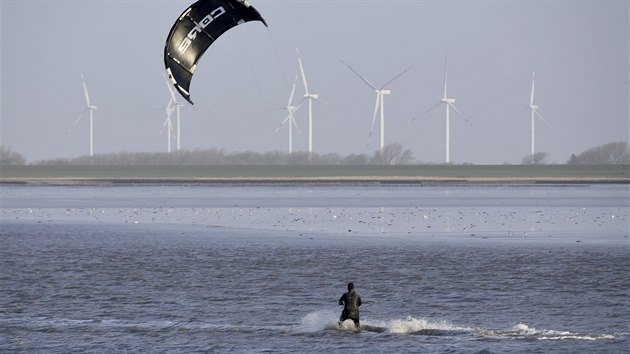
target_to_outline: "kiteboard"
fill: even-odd
[[[364,331],[368,332],[381,333],[385,332],[388,329],[384,327],[375,326],[367,324],[363,324],[357,329],[354,324],[350,319],[342,323],[338,323],[335,327],[338,331],[347,332],[359,332]]]
[[[383,327],[367,325],[361,325],[360,328],[361,331],[365,331],[377,333],[382,333],[386,331],[388,329],[384,327]]]

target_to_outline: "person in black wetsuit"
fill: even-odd
[[[355,291],[353,283],[348,283],[347,287],[348,291],[341,296],[339,300],[339,305],[345,306],[339,319],[339,323],[340,327],[345,320],[350,319],[355,323],[355,328],[360,329],[359,306],[361,306],[361,298],[359,294]]]

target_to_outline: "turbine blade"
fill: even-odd
[[[169,100],[169,101],[166,108],[168,109],[172,109],[173,107],[174,105],[175,107],[175,102],[174,98],[171,97]]]
[[[168,127],[168,124],[170,120],[170,113],[169,115],[164,122],[160,131],[160,135],[163,135],[164,131],[164,129]]]
[[[313,100],[314,100],[321,103],[325,104],[332,107],[334,105],[326,101],[319,98],[313,98]]]
[[[446,99],[447,97],[447,77],[448,67],[447,65],[448,51],[445,56],[445,63],[444,80],[444,94],[443,98]]]
[[[302,135],[302,133],[293,116],[291,116],[291,122],[297,130],[300,135]]]
[[[411,119],[410,121],[413,121],[424,116],[432,111],[438,107],[444,102],[441,101],[437,103],[429,108],[419,115]]]
[[[365,83],[370,87],[375,90],[377,90],[377,89],[370,81],[366,79],[362,76],[353,68],[348,64],[342,60],[341,62],[345,65],[353,72]]]
[[[90,104],[90,100],[86,84],[83,74],[81,74],[82,83],[84,91],[84,93],[86,101],[86,104],[89,108]]]
[[[176,103],[177,103],[175,92],[175,90],[171,83],[170,79],[165,75],[165,81],[168,89],[171,96],[171,100]]]
[[[72,126],[73,126],[73,127],[77,125],[85,115],[85,113],[89,111],[89,110],[87,107],[79,116],[75,122],[74,122]]]
[[[298,78],[298,77],[297,73],[295,77],[289,99],[287,106],[291,106],[293,101],[295,91]]]
[[[378,113],[378,111],[380,104],[381,93],[379,92],[377,92],[376,98],[376,102],[372,120],[371,125],[371,129],[369,135],[368,141],[368,145],[370,144],[373,133],[375,121]]]
[[[304,70],[302,62],[300,53],[299,48],[296,48],[296,50],[298,57],[298,62],[302,78],[305,92],[305,94],[309,94],[307,81]]]
[[[162,128],[166,127],[171,117],[170,118],[170,113],[165,120],[162,126]]]
[[[288,114],[278,127],[277,126],[276,131],[283,125],[287,123],[287,121],[295,121],[294,115],[299,109],[301,105],[301,102],[299,105],[295,106],[288,106],[284,109],[287,110]],[[301,100],[304,101],[305,99]]]
[[[399,78],[407,72],[414,66],[412,65],[391,79],[380,88],[382,89],[393,83],[393,82]]]
[[[276,126],[275,131],[277,134],[278,132],[283,125],[289,120],[290,116],[290,113],[281,123]]]
[[[534,111],[536,115],[537,116],[550,127],[552,127],[552,125],[545,119],[540,114],[537,110],[534,110]]]
[[[531,97],[530,95],[530,105],[531,107],[534,103],[534,99],[535,83],[535,71],[533,71],[532,76]]]
[[[164,128],[171,120],[172,114],[174,112],[174,108],[170,106],[169,105],[166,109],[167,117],[164,122],[162,127]]]
[[[296,107],[300,107],[303,103],[305,101],[309,99],[310,98],[307,98],[306,96],[302,98],[298,103]]]
[[[473,126],[472,124],[463,114],[454,104],[450,103],[448,103],[449,106],[454,109],[456,113],[458,113],[460,117],[464,119],[472,128]]]
[[[70,129],[69,128],[68,133],[71,133],[73,129],[81,120],[85,115],[85,113],[89,111],[89,108],[86,108],[79,116],[72,125]]]
[[[171,98],[165,108],[165,112],[166,112],[168,118],[170,118],[176,107],[176,106],[174,103],[173,98]]]

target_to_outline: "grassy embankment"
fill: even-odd
[[[491,184],[526,184],[543,183],[556,184],[630,183],[630,165],[582,166],[558,165],[498,165],[494,166],[472,165],[423,165],[401,166],[298,166],[4,166],[0,167],[0,184],[38,185],[109,185],[144,184],[201,184],[240,183],[277,184],[300,183],[420,183],[424,184],[441,183],[466,184],[470,183]]]

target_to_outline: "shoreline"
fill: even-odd
[[[207,177],[179,178],[148,178],[144,177],[132,178],[96,178],[74,177],[36,178],[0,178],[0,186],[149,186],[172,185],[307,185],[582,185],[605,184],[630,184],[630,178],[599,178],[585,177],[581,178],[571,177],[560,178],[556,177],[463,177],[459,178],[443,177],[436,177],[370,176],[360,176],[344,177],[336,176],[334,177],[244,177],[222,178]]]
[[[102,186],[167,185],[459,185],[529,185],[630,184],[630,165],[582,166],[556,165],[487,165],[418,165],[396,166],[314,166],[310,165],[286,166],[257,165],[253,166],[235,165],[222,166],[0,166],[0,186],[40,186],[45,185],[58,186]]]

